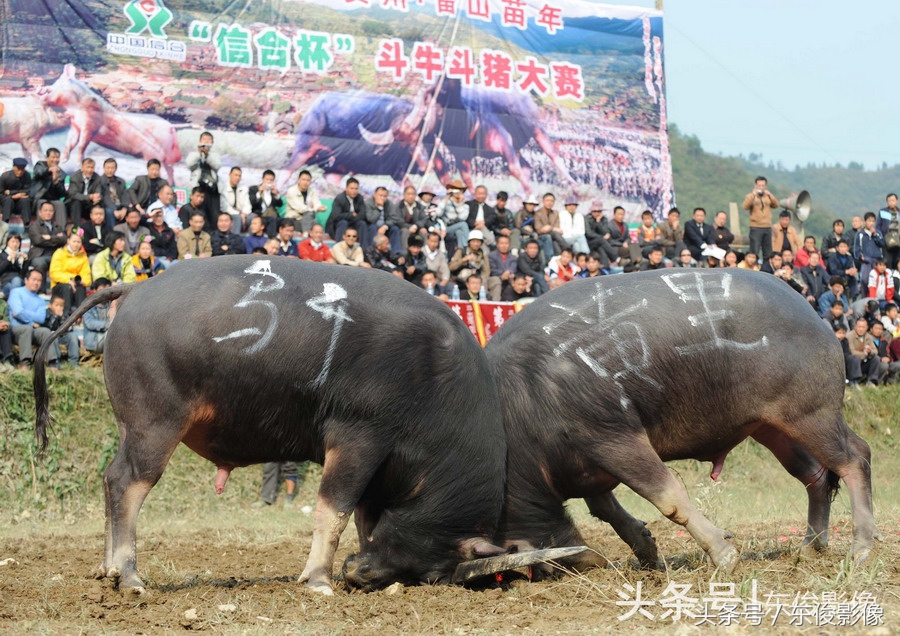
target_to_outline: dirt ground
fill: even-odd
[[[293,534],[290,527],[308,527],[299,511],[268,510],[267,520],[259,526],[260,512],[248,508],[236,512],[226,528],[155,525],[139,528],[138,567],[150,591],[147,597],[132,599],[113,590],[108,582],[93,580],[91,572],[100,563],[103,540],[100,531],[66,533],[60,526],[25,522],[17,536],[0,537],[0,633],[108,633],[153,634],[198,630],[214,633],[491,634],[560,634],[603,633],[616,629],[692,634],[710,626],[694,626],[704,618],[678,617],[671,585],[691,585],[685,597],[708,597],[710,584],[733,583],[742,602],[750,602],[755,579],[759,602],[772,601],[761,627],[747,627],[744,618],[729,631],[827,633],[841,620],[856,625],[858,633],[883,634],[900,633],[900,527],[881,526],[886,538],[866,564],[856,569],[844,559],[849,547],[850,524],[846,516],[833,520],[835,531],[829,550],[814,558],[799,558],[800,530],[771,520],[744,527],[733,527],[744,558],[733,576],[716,574],[687,534],[663,518],[649,523],[670,566],[665,572],[645,572],[632,568],[626,547],[602,523],[580,523],[589,542],[614,563],[612,567],[534,584],[514,576],[479,590],[450,586],[402,588],[367,594],[347,591],[339,581],[335,597],[321,597],[295,582],[310,545],[308,529]],[[615,604],[633,599],[640,583],[642,598],[655,604],[642,607],[653,619],[639,613],[620,620],[632,606]],[[353,534],[344,535],[335,570],[354,547]],[[727,612],[710,612],[712,622],[727,620]],[[875,595],[867,606],[861,593]]]

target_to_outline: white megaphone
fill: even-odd
[[[793,193],[788,197],[779,201],[780,205],[784,208],[792,211],[801,224],[807,220],[811,211],[811,197],[808,191],[804,190],[799,193]]]

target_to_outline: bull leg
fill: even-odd
[[[614,446],[602,446],[597,449],[596,456],[601,459],[600,463],[610,474],[656,506],[664,516],[685,528],[708,555],[716,567],[728,572],[733,571],[739,561],[739,556],[735,547],[727,541],[732,535],[714,525],[701,514],[692,503],[684,487],[669,471],[654,450],[645,435],[617,440]],[[627,458],[627,461],[615,461],[609,462],[609,458]],[[623,466],[628,468],[627,474],[620,471]],[[617,470],[609,469],[608,463]]]
[[[646,523],[634,517],[623,508],[614,495],[613,490],[585,499],[592,515],[610,524],[617,534],[632,550],[644,569],[657,569],[660,565],[656,542],[651,533],[646,527]]]
[[[770,426],[762,426],[753,433],[752,437],[771,451],[786,470],[803,484],[807,491],[808,499],[808,511],[807,530],[803,545],[810,545],[817,550],[824,550],[828,544],[828,530],[832,489],[827,469],[803,448],[783,433]]]
[[[348,522],[350,515],[357,506],[372,477],[386,455],[385,451],[371,442],[358,440],[342,440],[341,444],[326,448],[322,477],[316,503],[312,544],[305,568],[299,578],[299,582],[306,583],[312,590],[332,596],[333,564],[340,537]]]
[[[137,594],[143,594],[146,590],[137,572],[135,548],[137,517],[145,497],[161,476],[179,440],[175,438],[167,440],[154,440],[155,444],[148,444],[145,438],[139,449],[136,442],[141,436],[130,431],[128,435],[123,434],[119,450],[107,469],[104,479],[107,515],[107,541],[105,559],[101,571],[105,576],[118,580],[119,589]]]

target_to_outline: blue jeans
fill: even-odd
[[[467,246],[469,234],[469,228],[467,222],[462,221],[451,224],[447,228],[447,233],[455,235],[456,241],[456,247],[460,247],[464,248]]]
[[[23,279],[19,276],[15,276],[6,283],[2,285],[2,293],[4,297],[8,299],[12,289],[23,286]]]
[[[79,346],[79,340],[76,333],[71,329],[53,343],[52,347],[55,353],[55,357],[57,361],[61,361],[62,357],[60,345],[62,343],[66,345],[68,362],[77,367],[80,359]]]

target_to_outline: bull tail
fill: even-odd
[[[60,327],[48,338],[41,345],[34,357],[34,366],[33,385],[36,407],[35,437],[39,445],[39,453],[43,454],[48,444],[48,431],[50,427],[49,398],[46,379],[45,361],[49,347],[79,319],[83,314],[96,305],[125,297],[133,287],[131,285],[111,287],[95,293],[78,307]]]

